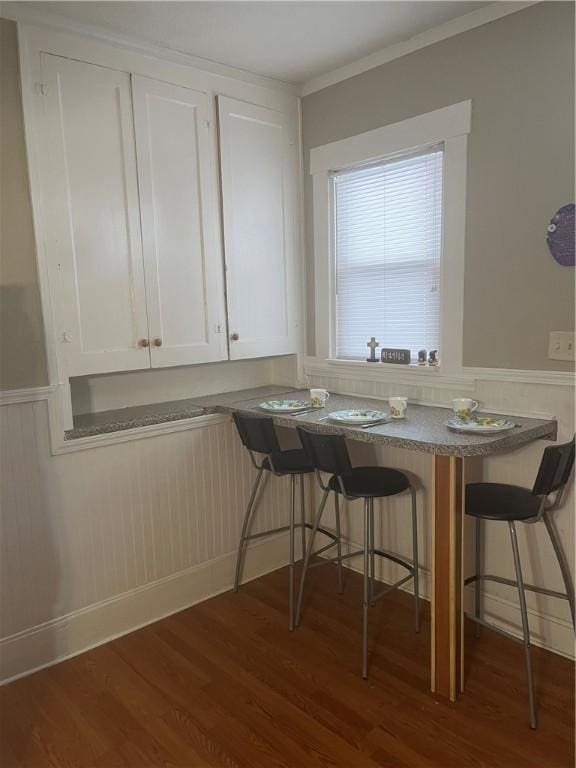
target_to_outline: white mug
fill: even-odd
[[[454,414],[459,418],[465,420],[469,419],[471,415],[478,407],[478,402],[468,398],[459,398],[452,401]]]
[[[310,402],[313,407],[323,407],[326,403],[330,395],[328,391],[324,389],[310,389]]]
[[[392,418],[399,419],[405,418],[406,414],[407,406],[407,397],[399,396],[401,397],[393,397],[389,398],[390,414]]]

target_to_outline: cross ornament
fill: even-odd
[[[371,357],[367,358],[367,362],[378,362],[375,352],[376,348],[380,346],[376,340],[373,336],[368,343],[367,341],[367,345],[370,349]]]

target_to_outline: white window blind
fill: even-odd
[[[382,347],[411,349],[413,362],[419,349],[440,349],[440,258],[441,254],[443,147],[438,146],[379,163],[333,174],[334,234],[336,290],[336,358],[365,359],[369,353],[365,343],[374,335]]]

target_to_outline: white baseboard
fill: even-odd
[[[575,646],[574,631],[570,620],[547,614],[528,608],[531,639],[532,644],[572,660],[575,660]],[[521,613],[518,603],[483,591],[484,619],[518,638],[522,637]],[[377,579],[385,583],[392,583],[406,573],[403,569],[383,560],[377,568]],[[430,597],[430,573],[420,568],[420,581],[419,586],[420,596],[427,601]],[[343,566],[362,574],[361,557],[356,560],[345,560]],[[466,611],[473,611],[473,587],[469,585],[466,589]],[[361,549],[360,545],[343,541],[343,552],[346,553],[354,550]],[[413,593],[412,582],[399,588],[409,593]],[[567,601],[558,600],[559,605],[565,604],[566,613],[569,613]]]
[[[0,640],[0,684],[4,684],[84,652],[230,589],[233,583],[235,552],[223,556],[99,603],[95,604]],[[532,642],[536,645],[574,660],[574,636],[570,621],[529,610]],[[245,559],[244,581],[249,581],[286,565],[288,548],[286,533],[264,541],[256,541],[250,548]],[[484,593],[484,611],[486,620],[520,638],[521,632],[519,605],[503,598]],[[430,592],[429,574],[421,570],[420,591],[423,598],[428,599]],[[383,581],[392,581],[394,577],[391,568],[382,573]],[[348,560],[344,566],[361,573],[358,565]],[[404,591],[412,592],[411,586],[404,586]]]
[[[7,637],[0,640],[0,684],[4,684],[84,652],[230,589],[233,584],[235,553],[230,553],[112,598]],[[244,564],[244,583],[283,566],[288,562],[288,543],[286,533],[268,539],[254,542],[247,551]]]

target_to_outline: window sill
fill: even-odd
[[[424,374],[438,375],[441,370],[441,365],[431,366],[427,364],[422,366],[415,363],[406,364],[404,363],[384,363],[379,360],[372,362],[362,359],[328,358],[324,362],[329,365],[349,365],[356,366],[363,369],[372,368],[384,369],[394,371],[417,371]]]
[[[310,357],[305,357],[303,363],[303,370],[306,375],[363,381],[384,382],[452,389],[456,388],[460,391],[473,391],[475,387],[473,379],[466,375],[456,376],[443,374],[441,365],[435,367],[412,364],[369,363],[365,361],[355,360],[325,359]]]

